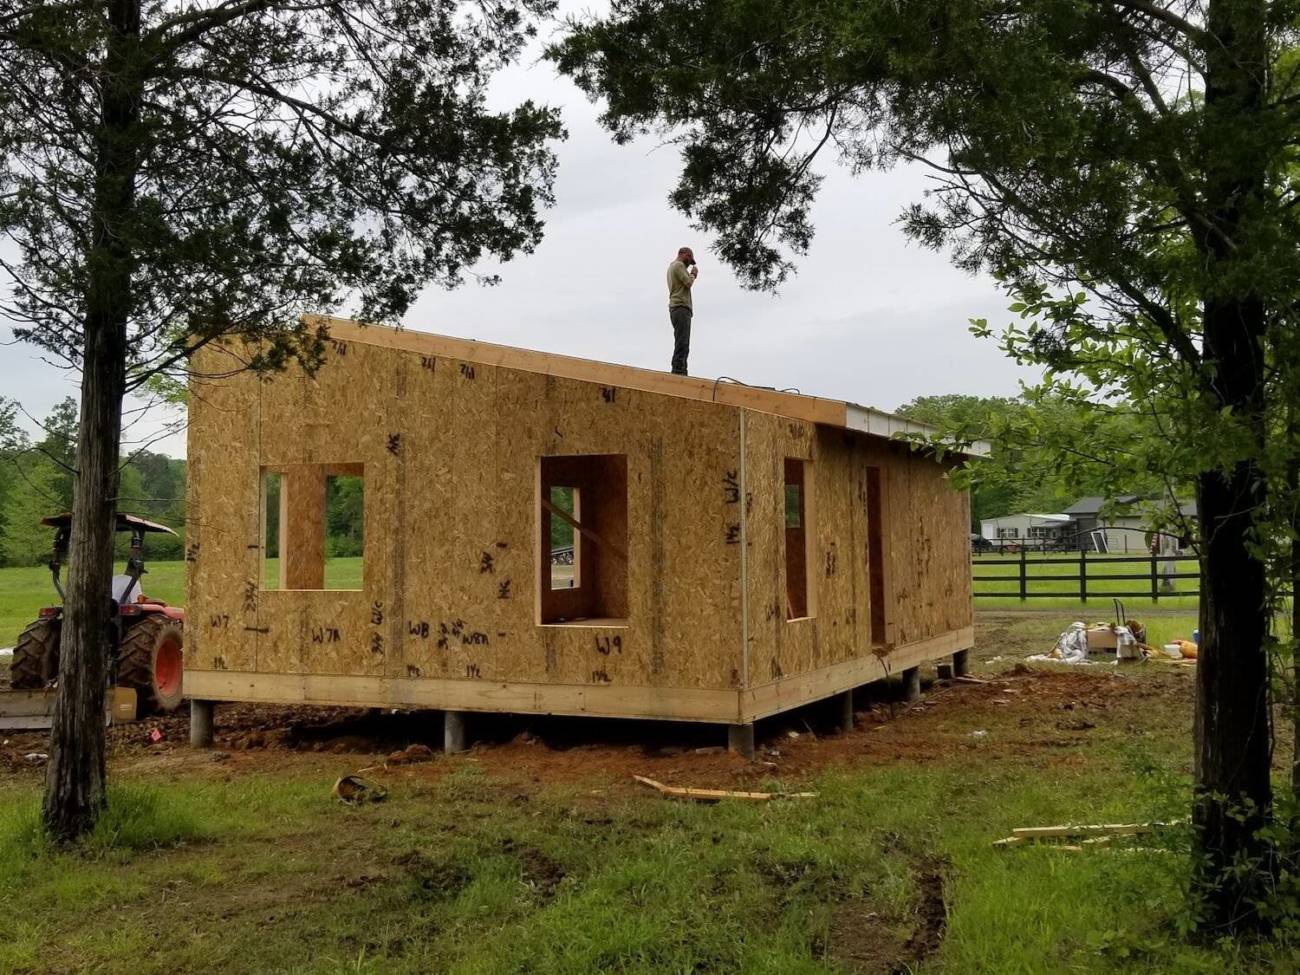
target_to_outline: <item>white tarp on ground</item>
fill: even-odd
[[[1030,661],[1061,663],[1072,665],[1091,665],[1095,662],[1088,659],[1089,655],[1086,624],[1077,620],[1065,631],[1061,633],[1054,648],[1050,653],[1029,655],[1026,659]],[[1128,626],[1118,626],[1115,630],[1118,646],[1115,663],[1123,659],[1141,659],[1136,640]]]
[[[12,656],[13,652],[13,648],[0,648],[0,657],[8,656]]]

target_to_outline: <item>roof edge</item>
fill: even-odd
[[[512,369],[575,380],[599,383],[803,420],[895,440],[908,434],[937,435],[937,429],[888,413],[842,401],[726,381],[678,375],[650,369],[533,350],[323,315],[305,315],[302,320],[309,325],[324,326],[334,339]],[[981,442],[950,450],[960,456],[987,456],[989,446]]]
[[[906,438],[916,434],[931,438],[939,433],[938,429],[930,425],[878,409],[848,403],[846,411],[846,428],[891,439]],[[991,452],[991,445],[985,441],[973,441],[967,444],[944,447],[950,452],[965,457],[988,457]]]

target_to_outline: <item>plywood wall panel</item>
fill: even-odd
[[[724,690],[765,684],[850,663],[885,647],[871,647],[869,536],[866,490],[868,468],[879,467],[887,498],[881,520],[888,549],[890,634],[894,645],[916,644],[969,627],[971,617],[966,496],[950,489],[943,464],[877,438],[734,407],[349,340],[332,343],[324,366],[311,377],[294,368],[267,381],[246,375],[194,382],[191,411],[190,668],[267,674],[452,681],[458,686],[553,685],[638,689],[670,710],[674,689]],[[617,625],[539,625],[539,458],[573,454],[613,454],[627,457],[626,619]],[[362,465],[365,482],[365,573],[357,591],[266,591],[261,584],[260,471],[293,465]],[[813,618],[788,621],[785,593],[783,467],[787,457],[808,461],[808,589]],[[195,364],[220,373],[230,354],[214,347]]]
[[[256,668],[260,561],[257,546],[260,527],[259,488],[256,482],[259,414],[256,380],[246,374],[215,380],[242,366],[242,360],[235,352],[213,345],[198,352],[192,365],[188,435],[187,573],[186,667],[216,670],[252,670]],[[245,475],[252,472],[253,484]]]
[[[266,381],[239,376],[218,384],[235,413],[228,425],[241,443],[231,462],[196,486],[197,508],[241,512],[245,528],[237,543],[219,544],[214,564],[238,584],[259,580],[259,471],[301,464],[363,464],[365,480],[365,575],[361,591],[265,591],[255,585],[251,624],[227,642],[240,670],[280,673],[659,687],[734,688],[740,683],[738,498],[728,498],[727,485],[738,468],[738,415],[735,409],[352,342],[336,342],[314,377],[293,369]],[[627,456],[627,624],[617,628],[538,625],[536,598],[538,546],[537,469],[541,455],[620,454]],[[199,407],[190,454],[206,470],[204,456],[218,454],[218,414]],[[212,601],[200,591],[233,588],[215,569],[193,575],[194,599]]]
[[[746,417],[746,478],[752,500],[747,527],[750,686],[755,686],[843,663],[872,653],[871,620],[871,580],[867,491],[868,468],[878,468],[885,497],[881,516],[887,555],[886,611],[888,642],[896,646],[914,644],[971,625],[968,565],[967,496],[948,485],[945,466],[904,446],[838,430],[748,412]],[[810,459],[811,528],[815,537],[808,578],[815,618],[787,620],[785,592],[783,465],[787,457]],[[887,645],[873,648],[886,655]]]

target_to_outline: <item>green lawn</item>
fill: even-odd
[[[0,647],[12,646],[23,628],[33,620],[41,607],[58,604],[60,600],[54,588],[48,567],[0,568]],[[184,602],[184,562],[149,563],[141,585],[145,593],[179,605]]]
[[[976,604],[979,609],[1024,608],[1039,610],[1084,606],[1076,596],[1058,597],[1032,596],[1036,593],[1059,592],[1078,593],[1079,580],[1065,577],[1080,575],[1077,553],[1034,553],[1027,556],[1027,589],[1032,597],[1023,602],[1018,599],[1020,555],[986,554],[971,557],[975,576],[997,576],[998,580],[976,581],[973,588],[976,593],[1011,593],[1007,595],[977,597]],[[1127,610],[1136,613],[1144,609],[1177,610],[1196,610],[1198,597],[1176,595],[1177,591],[1195,591],[1199,588],[1197,560],[1190,558],[1171,563],[1176,567],[1175,594],[1160,593],[1154,602],[1149,596],[1149,561],[1119,562],[1100,556],[1090,556],[1087,560],[1087,605],[1104,616],[1113,612],[1111,592],[1139,592],[1145,595],[1121,597]],[[1065,564],[1044,564],[1043,559],[1070,559]],[[1115,579],[1123,575],[1144,575],[1143,579]]]
[[[1175,932],[1186,861],[1179,853],[994,849],[990,843],[1017,825],[1169,818],[1182,807],[1189,760],[1190,674],[1140,665],[1119,682],[1096,667],[1043,688],[1051,703],[1038,704],[1027,682],[1006,707],[962,707],[940,694],[923,714],[901,710],[891,722],[860,725],[840,761],[809,774],[755,779],[752,787],[813,789],[815,800],[702,806],[673,803],[601,769],[615,759],[653,776],[695,785],[727,785],[694,767],[714,757],[637,758],[641,750],[593,743],[578,751],[591,771],[551,776],[550,768],[574,768],[564,753],[536,744],[521,758],[493,759],[497,746],[419,766],[371,771],[390,788],[388,802],[357,809],[340,806],[328,795],[334,776],[375,760],[365,755],[238,751],[221,762],[183,748],[153,757],[130,751],[115,760],[112,811],[84,852],[52,853],[33,838],[39,774],[0,777],[0,901],[12,905],[0,943],[0,972],[225,973],[616,973],[984,973],[1290,973],[1300,958],[1288,944],[1194,945]],[[988,676],[1002,665],[987,662],[998,640],[1024,652],[1053,633],[1053,620],[1007,619],[984,623],[979,672]],[[779,739],[768,746],[793,755],[804,745]],[[927,917],[933,943],[917,947]],[[1003,693],[975,688],[963,700]]]

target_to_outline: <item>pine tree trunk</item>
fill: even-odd
[[[1215,930],[1236,930],[1257,923],[1250,901],[1263,894],[1272,868],[1257,833],[1271,818],[1270,748],[1268,661],[1265,646],[1268,619],[1264,565],[1248,549],[1253,507],[1260,500],[1257,471],[1248,461],[1223,474],[1205,474],[1199,479],[1198,502],[1203,540],[1199,654],[1195,724],[1196,738],[1196,795],[1193,814],[1198,852],[1196,887],[1206,906],[1206,923]],[[1243,860],[1261,860],[1253,869],[1238,871],[1231,868]]]
[[[131,258],[127,223],[133,203],[138,151],[134,130],[142,94],[131,65],[140,31],[140,0],[110,0],[107,12],[110,29],[101,80],[101,119],[95,142],[95,190],[87,267],[86,312],[76,479],[59,671],[59,688],[52,730],[43,811],[44,827],[55,840],[70,841],[91,830],[105,804],[105,732],[104,701],[111,622],[110,604],[121,423],[127,356],[127,324],[131,309]]]
[[[1264,562],[1250,550],[1252,525],[1266,498],[1261,473],[1254,459],[1263,455],[1266,430],[1263,340],[1266,321],[1263,302],[1248,292],[1250,278],[1239,262],[1252,236],[1252,211],[1264,197],[1269,150],[1261,136],[1268,72],[1264,0],[1211,0],[1206,9],[1205,102],[1202,160],[1208,226],[1192,230],[1206,268],[1207,286],[1203,301],[1203,352],[1202,393],[1207,405],[1243,424],[1250,440],[1247,458],[1197,477],[1201,545],[1200,643],[1195,723],[1196,759],[1193,821],[1196,831],[1195,891],[1205,904],[1204,925],[1212,931],[1234,931],[1262,924],[1250,902],[1264,893],[1275,867],[1257,833],[1272,817],[1269,673],[1265,642],[1270,626]]]
[[[1293,736],[1291,783],[1293,798],[1300,804],[1300,463],[1292,463],[1288,479],[1289,501],[1292,506],[1292,529],[1293,537],[1290,547],[1290,565],[1289,578],[1291,594],[1291,635],[1292,657],[1291,718]],[[1293,437],[1291,444],[1297,443]]]

